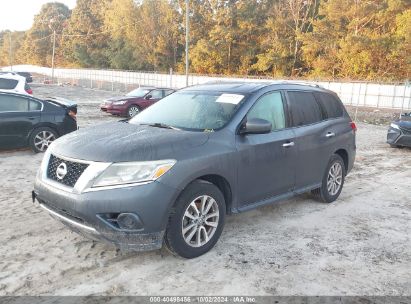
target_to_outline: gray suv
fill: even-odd
[[[346,174],[352,169],[356,152],[355,137],[356,128],[336,94],[320,87],[286,82],[270,83],[213,83],[185,88],[166,97],[128,121],[115,122],[79,130],[56,140],[47,151],[37,176],[33,193],[33,201],[37,199],[41,207],[75,231],[91,238],[113,243],[122,249],[147,250],[160,248],[164,242],[172,252],[186,258],[194,258],[207,252],[215,245],[222,232],[226,215],[245,211],[310,191],[322,201],[330,203],[337,199],[342,190]]]

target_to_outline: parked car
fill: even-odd
[[[324,202],[331,203],[338,198],[343,188],[345,176],[353,166],[356,152],[355,135],[356,127],[336,94],[323,88],[285,82],[270,83],[224,83],[193,86],[171,94],[127,121],[109,123],[74,132],[55,141],[45,155],[35,182],[33,196],[45,210],[74,230],[95,239],[113,243],[123,249],[146,250],[160,248],[164,242],[170,250],[185,258],[194,258],[207,252],[215,245],[222,232],[226,215],[246,211],[306,192],[311,191]]]
[[[387,143],[394,147],[405,147],[403,146],[411,147],[411,112],[401,115],[400,119],[393,122],[390,125],[387,136]]]
[[[16,72],[17,74],[26,78],[26,82],[28,83],[32,83],[33,81],[31,73],[27,72]]]
[[[144,87],[140,87],[130,92],[124,96],[114,97],[107,100],[100,105],[101,110],[108,113],[121,116],[132,117],[144,109],[150,106],[159,100],[168,95],[174,92],[174,90],[166,88]]]
[[[24,94],[33,94],[31,87],[27,84],[26,79],[25,77],[11,73],[1,73],[0,76],[0,92],[10,92]]]
[[[76,119],[77,105],[61,98],[50,98],[43,100],[35,98],[31,96],[20,94],[0,92],[0,148],[5,149],[18,148],[30,146],[34,152],[44,152],[55,139],[61,136],[77,129]]]

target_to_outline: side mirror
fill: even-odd
[[[243,124],[240,130],[240,134],[265,134],[270,133],[272,128],[272,124],[268,121],[263,119],[256,118],[252,118],[243,123]]]
[[[147,100],[148,100],[152,98],[152,95],[148,94],[150,95],[146,95],[145,98]]]

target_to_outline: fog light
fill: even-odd
[[[131,230],[135,230],[143,228],[142,222],[141,221],[137,214],[131,213],[120,213],[117,218],[117,222],[118,226],[122,229]]]

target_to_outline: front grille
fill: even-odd
[[[401,129],[405,135],[411,135],[411,130],[403,128],[401,128]]]
[[[63,184],[70,187],[74,187],[74,186],[81,175],[88,166],[88,164],[74,162],[65,160],[57,157],[51,154],[47,170],[47,177],[53,180]],[[57,177],[57,168],[63,163],[66,165],[67,171],[66,175],[61,179]]]

